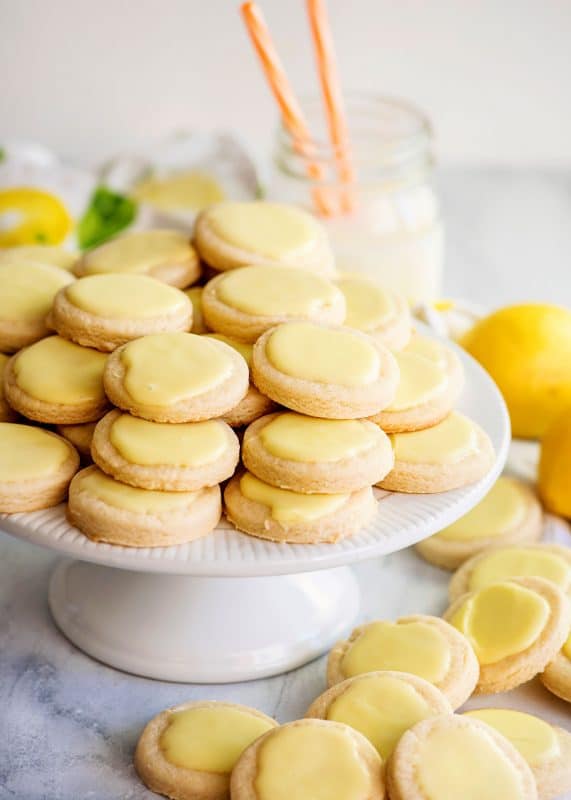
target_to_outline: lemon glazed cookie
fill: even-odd
[[[300,493],[324,493],[353,492],[376,483],[389,472],[393,465],[393,454],[389,439],[377,426],[366,420],[338,420],[310,417],[292,412],[269,414],[252,423],[245,431],[242,447],[242,460],[247,469],[260,479],[274,486]]]
[[[224,498],[227,518],[240,530],[252,535],[273,541],[307,544],[339,541],[356,533],[373,518],[377,510],[377,504],[370,486],[351,493],[323,494],[303,494],[275,487],[260,480],[250,473],[234,476],[225,489]]]
[[[387,765],[386,778],[390,800],[501,800],[537,800],[538,796],[534,776],[525,759],[507,739],[490,726],[476,719],[458,715],[445,715],[421,721],[406,732],[397,744]]]
[[[10,407],[5,398],[3,384],[3,374],[6,366],[9,361],[10,357],[0,352],[0,422],[11,422],[16,420],[18,416],[16,412]]]
[[[93,541],[132,547],[164,547],[190,542],[211,532],[219,522],[221,514],[221,502],[219,485],[192,492],[173,492],[151,491],[130,486],[115,480],[95,466],[90,466],[78,472],[70,485],[67,512],[68,521]]]
[[[398,382],[398,367],[391,352],[362,332],[343,327],[330,327],[307,322],[288,322],[269,330],[258,339],[254,346],[252,362],[252,375],[254,383],[262,393],[293,410],[311,416],[338,419],[351,419],[367,417],[378,412],[393,400]]]
[[[5,422],[0,422],[0,512],[5,513],[27,512],[56,505],[64,500],[68,486],[79,465],[79,457],[75,449],[66,441],[56,434],[36,427]]]
[[[103,386],[103,374],[107,358],[105,354],[81,346],[57,336],[50,336],[20,351],[9,360],[4,372],[4,385],[5,397],[12,408],[29,418],[40,422],[58,424],[73,424],[94,421],[103,416],[109,405]]]
[[[327,665],[327,680],[329,686],[365,673],[383,670],[406,672],[420,677],[437,687],[448,700],[453,709],[459,707],[470,697],[478,680],[478,662],[468,641],[452,625],[437,617],[425,615],[412,615],[393,621],[376,621],[364,624],[354,629],[348,639],[338,642],[330,652]]]
[[[237,436],[228,425],[219,419],[179,424],[157,423],[138,418],[114,409],[100,421],[95,430],[91,449],[93,460],[102,470],[121,482],[145,489],[167,491],[191,491],[218,484],[232,476],[238,463],[240,447]]]
[[[523,546],[493,547],[473,557],[464,563],[452,577],[449,587],[449,596],[451,603],[467,592],[476,590],[495,582],[516,577],[539,577],[550,581],[557,585],[564,593],[571,594],[571,548],[559,545],[546,543]]]
[[[314,800],[385,800],[384,778],[381,758],[367,739],[351,727],[340,723],[316,719],[301,719],[268,731],[245,750],[234,768],[231,778],[231,800]]]
[[[261,712],[245,706],[222,702],[189,702],[163,711],[151,720],[142,732],[136,748],[134,761],[137,774],[151,790],[176,800],[229,800],[230,774],[243,751],[262,735],[278,725],[275,721]]]
[[[74,273],[79,277],[102,273],[133,273],[144,274],[176,287],[186,288],[200,277],[200,266],[198,256],[187,235],[179,231],[171,230],[148,230],[128,233],[117,237],[89,251],[75,264]]]
[[[58,292],[49,316],[49,324],[62,336],[85,346],[108,352],[129,341],[145,335],[169,331],[188,331],[192,323],[192,305],[190,299],[180,290],[145,275],[113,273],[89,276],[78,280]]]
[[[313,216],[295,206],[258,201],[250,202],[224,202],[210,206],[199,214],[195,224],[194,243],[202,259],[219,272],[249,265],[282,266],[297,267],[328,275],[333,273],[334,265],[333,254],[324,228]]]
[[[220,274],[206,284],[201,298],[205,322],[211,330],[252,343],[267,330],[281,323],[296,319],[336,325],[342,324],[345,317],[345,300],[341,291],[329,279],[305,270],[288,267],[268,267],[260,265],[244,267]]]
[[[57,425],[57,433],[62,436],[70,442],[78,451],[84,459],[91,459],[91,445],[94,431],[97,423],[95,422],[65,425]]]
[[[487,434],[475,423],[464,415],[454,411],[438,424],[423,430],[390,435],[395,457],[394,469],[376,485],[386,490],[410,493],[436,493],[461,487],[480,480],[492,467],[495,456],[492,444]]]
[[[553,694],[566,701],[571,703],[571,630],[561,649],[547,665],[540,676],[540,679],[544,686]]]
[[[109,355],[104,375],[105,391],[113,404],[132,414],[152,421],[178,423],[204,420],[220,416],[233,409],[246,394],[249,382],[249,374],[247,362],[236,350],[222,342],[193,334],[176,332],[150,335],[124,344]]]
[[[365,332],[393,351],[401,350],[409,342],[412,332],[412,320],[409,306],[404,296],[386,289],[375,282],[359,274],[343,274],[334,281],[343,293],[346,303],[346,312],[345,325]]]
[[[74,281],[74,277],[67,272],[54,266],[27,261],[7,259],[0,259],[0,351],[10,353],[16,351],[41,339],[49,334],[49,330],[46,319],[56,293],[63,287]]]
[[[527,577],[497,582],[463,595],[448,608],[444,617],[466,637],[472,646],[480,665],[480,675],[475,694],[490,694],[509,690],[529,680],[542,671],[560,649],[571,626],[571,605],[566,595],[554,584],[541,578]]]
[[[536,781],[539,800],[550,800],[571,790],[571,733],[536,716],[511,709],[493,708],[484,708],[464,712],[464,716],[482,721],[496,730],[510,741],[530,766]]]
[[[501,475],[489,492],[470,512],[438,533],[418,543],[415,547],[417,553],[427,561],[445,569],[452,570],[460,566],[464,561],[493,546],[531,543],[541,537],[543,522],[542,508],[535,494],[527,484],[515,478]]]
[[[346,680],[331,687],[317,698],[308,709],[305,716],[336,721],[346,724],[363,734],[373,745],[383,760],[387,759],[404,732],[418,722],[429,717],[453,712],[450,704],[441,691],[424,679],[409,673],[388,670],[367,673]]]

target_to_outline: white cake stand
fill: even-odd
[[[225,521],[209,536],[189,544],[170,548],[138,549],[94,543],[66,522],[64,505],[38,512],[4,516],[0,523],[6,532],[72,557],[61,561],[52,575],[48,601],[57,626],[77,647],[107,664],[135,674],[171,681],[211,683],[240,681],[273,675],[297,667],[324,652],[353,625],[359,609],[359,589],[348,564],[398,551],[434,533],[466,513],[480,500],[504,468],[511,432],[505,404],[494,383],[481,367],[461,350],[456,348],[466,370],[466,389],[458,407],[478,422],[488,433],[496,450],[496,462],[482,481],[465,488],[435,495],[409,495],[379,492],[379,511],[374,521],[354,537],[334,545],[295,545],[271,543],[241,534]]]

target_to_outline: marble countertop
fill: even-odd
[[[253,705],[283,721],[298,717],[325,687],[325,664],[322,658],[283,676],[241,684],[210,686],[164,683],[131,676],[104,666],[82,654],[59,634],[49,615],[46,598],[48,578],[57,559],[50,552],[0,534],[0,800],[144,800],[155,796],[140,784],[132,766],[132,753],[139,733],[146,721],[161,709],[187,700],[203,698],[221,699]],[[448,230],[447,293],[491,306],[519,300],[549,300],[571,305],[571,173],[552,173],[548,171],[466,170],[446,170],[439,178]],[[428,565],[409,550],[357,566],[356,571],[363,595],[361,619],[392,618],[409,613],[439,614],[445,609],[448,574]],[[571,729],[569,706],[550,695],[536,680],[504,696],[478,699],[477,705],[503,704],[527,709]],[[565,524],[550,522],[548,537],[571,543]]]

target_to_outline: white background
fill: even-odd
[[[92,162],[176,129],[229,126],[243,133],[256,147],[266,144],[276,116],[233,0],[0,0],[0,138],[19,137],[38,140],[75,159]],[[571,0],[329,0],[344,82],[349,87],[389,92],[414,100],[431,114],[438,132],[440,160],[450,163],[571,166]],[[313,62],[303,0],[260,0],[296,87],[301,91],[315,87]]]

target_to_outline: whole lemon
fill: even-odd
[[[571,312],[563,307],[546,304],[525,304],[505,307],[480,320],[463,338],[462,345],[488,371],[503,393],[510,413],[513,435],[525,438],[540,438],[552,422],[566,407],[571,406]]]
[[[538,487],[540,496],[547,510],[566,517],[571,517],[571,406],[553,422],[542,440],[538,476]]]

